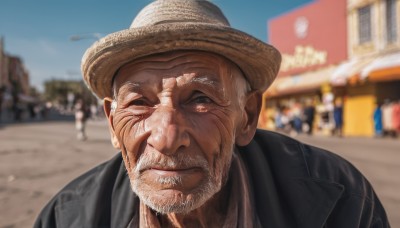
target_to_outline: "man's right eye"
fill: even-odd
[[[144,99],[137,99],[132,101],[128,104],[131,106],[148,106],[150,105],[149,102]]]

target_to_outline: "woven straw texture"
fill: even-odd
[[[216,5],[204,0],[157,0],[148,5],[137,15],[129,29],[124,30],[110,34],[93,44],[84,54],[81,67],[85,82],[91,91],[100,98],[112,96],[112,82],[115,72],[123,65],[136,59],[149,55],[176,50],[193,50],[206,51],[222,55],[238,65],[244,73],[253,90],[265,91],[276,77],[281,61],[280,53],[273,47],[245,33],[230,27],[229,22]]]

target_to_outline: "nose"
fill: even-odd
[[[150,131],[151,128],[151,134],[146,142],[152,147],[163,154],[170,155],[177,152],[177,151],[190,145],[190,140],[185,123],[184,116],[176,111],[175,109],[167,107],[162,107],[155,111],[152,115],[147,121],[147,126]]]

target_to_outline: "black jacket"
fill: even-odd
[[[389,227],[385,211],[368,181],[348,162],[334,154],[318,148],[303,144],[291,138],[272,132],[258,130],[253,140],[248,146],[238,148],[249,173],[257,215],[263,227],[296,227],[303,228],[336,227],[341,228],[352,227]],[[71,182],[52,199],[39,215],[34,227],[126,227],[132,218],[134,211],[138,207],[139,199],[131,190],[122,158],[119,154],[109,161],[100,165]],[[278,199],[267,198],[269,186],[267,180],[272,180],[278,194]],[[280,214],[272,210],[269,205],[278,203],[281,210]]]

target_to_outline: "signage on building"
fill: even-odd
[[[304,6],[283,14],[271,20],[268,25],[269,42],[277,48],[282,53],[283,61],[282,60],[280,75],[295,75],[330,65],[338,64],[347,59],[347,11],[346,0],[314,0]]]
[[[294,28],[296,36],[301,39],[305,38],[307,35],[309,26],[309,22],[307,18],[302,16],[297,18],[294,24]]]
[[[326,63],[328,54],[327,51],[317,50],[315,49],[311,46],[302,46],[300,45],[295,47],[295,49],[294,54],[290,55],[291,54],[282,54],[282,58],[281,71],[289,71],[293,69],[304,68],[310,67],[313,66],[322,65]]]

